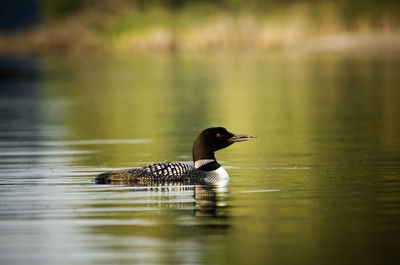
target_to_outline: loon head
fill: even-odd
[[[255,138],[256,136],[236,134],[231,133],[222,127],[212,127],[204,130],[198,135],[194,143],[193,148],[193,162],[202,159],[215,159],[214,154],[215,151],[225,148],[236,142],[240,142]]]

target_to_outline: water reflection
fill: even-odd
[[[204,260],[207,256],[208,249],[204,244],[209,238],[227,235],[232,227],[226,205],[225,194],[217,187],[210,185],[184,185],[176,183],[163,183],[159,185],[141,186],[96,185],[107,199],[107,205],[100,201],[89,207],[98,209],[98,213],[90,217],[97,221],[100,216],[100,212],[105,213],[99,222],[94,222],[90,227],[90,233],[96,238],[103,239],[101,243],[95,244],[95,248],[105,254],[103,260],[117,262],[122,264],[141,263],[196,263],[200,260]],[[111,242],[106,240],[111,238],[117,241]]]
[[[222,216],[217,214],[217,206],[221,207],[221,205],[222,205],[226,206],[220,201],[218,204],[217,199],[217,189],[221,189],[221,187],[219,187],[208,185],[196,185],[195,188],[194,193],[195,203],[196,201],[195,208],[195,215],[198,216],[216,216],[220,217]],[[226,217],[228,216],[224,216],[222,217]]]
[[[0,56],[0,81],[4,82],[5,81],[11,82],[20,81],[34,81],[39,79],[41,75],[41,70],[40,61],[36,59],[22,58],[8,57],[4,57]]]
[[[134,183],[128,185],[125,183],[114,183],[111,185],[105,185],[110,188],[105,191],[114,191],[113,188],[120,192],[134,192],[139,194],[135,194],[135,197],[139,196],[145,198],[152,198],[147,202],[157,201],[159,200],[163,202],[159,206],[168,208],[191,209],[193,210],[193,215],[197,216],[224,217],[228,217],[226,211],[227,205],[224,199],[228,191],[225,186],[208,184],[194,184],[190,181],[172,182],[159,182],[155,181],[151,182],[146,181],[146,184]]]
[[[400,199],[400,160],[399,60],[398,56],[322,56],[295,56],[194,58],[168,57],[80,61],[76,59],[43,61],[44,75],[36,79],[0,80],[0,263],[9,264],[149,264],[195,263],[232,264],[292,264],[297,263],[342,264],[392,264],[399,245]],[[201,129],[220,124],[235,131],[251,132],[259,136],[258,141],[220,151],[216,157],[230,174],[230,184],[223,189],[199,185],[140,187],[97,185],[89,181],[101,172],[146,165],[162,161],[190,162],[194,138]]]

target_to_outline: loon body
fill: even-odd
[[[146,184],[165,182],[171,182],[191,184],[200,183],[217,183],[221,181],[226,181],[229,177],[227,171],[215,160],[214,152],[229,146],[236,142],[240,142],[255,138],[255,136],[246,135],[232,134],[222,127],[213,127],[204,130],[199,134],[194,143],[193,148],[193,156],[194,166],[186,163],[178,162],[170,162],[158,163],[142,167],[103,173],[98,176],[94,181],[99,184],[125,183]]]

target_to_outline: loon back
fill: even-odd
[[[203,130],[196,139],[193,146],[193,159],[195,166],[180,162],[173,162],[157,163],[139,168],[135,168],[103,173],[98,176],[94,181],[98,184],[121,184],[125,183],[134,184],[147,184],[165,182],[185,182],[189,184],[206,183],[218,181],[224,178],[228,178],[228,174],[217,162],[213,153],[236,142],[240,142],[255,138],[255,136],[232,134],[222,127],[213,127]]]
[[[157,182],[161,181],[172,182],[188,181],[188,180],[196,182],[202,180],[206,178],[206,172],[202,171],[191,165],[185,163],[179,162],[166,162],[164,163],[158,163],[142,167],[143,168],[135,168],[124,170],[120,170],[112,172],[108,172],[100,174],[95,180],[98,184],[116,183],[114,182],[125,183],[137,183],[142,184],[146,182]]]

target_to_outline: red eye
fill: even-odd
[[[221,135],[223,134],[217,133],[216,137],[220,139],[224,136]]]

